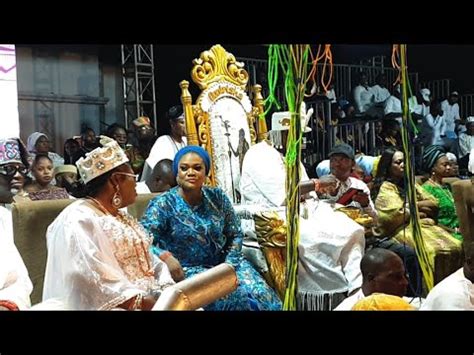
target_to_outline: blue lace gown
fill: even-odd
[[[165,251],[170,251],[180,262],[187,278],[219,264],[223,262],[227,262],[235,267],[239,283],[237,290],[223,298],[205,307],[206,310],[281,310],[281,302],[274,290],[270,288],[262,277],[243,256],[241,251],[243,234],[240,226],[240,222],[234,211],[230,201],[222,190],[218,188],[202,187],[203,202],[197,206],[191,206],[178,194],[178,186],[153,199],[150,203],[141,221],[143,225],[154,238],[154,245],[153,252],[158,255]]]

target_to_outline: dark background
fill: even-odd
[[[474,45],[409,44],[407,50],[409,72],[418,72],[420,81],[451,78],[451,90],[458,90],[461,95],[474,92],[474,71],[472,67],[474,60]],[[190,81],[190,90],[194,100],[199,93],[197,86],[191,81],[190,74],[193,59],[198,58],[201,52],[210,48],[215,42],[201,45],[182,45],[155,45],[156,90],[158,119],[158,132],[165,132],[168,124],[162,118],[169,107],[180,103],[180,94],[179,81],[184,80]],[[391,66],[391,44],[334,44],[332,48],[334,64],[358,64],[360,60],[384,54],[386,66]],[[254,44],[245,45],[241,44],[236,45],[221,43],[226,50],[238,57],[245,57],[267,59],[267,46]]]

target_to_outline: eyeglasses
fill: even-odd
[[[130,173],[122,172],[116,172],[112,174],[115,175],[122,175],[132,177],[136,180],[137,176],[138,175]]]
[[[26,175],[28,172],[28,168],[24,167],[26,166],[4,165],[6,166],[0,166],[0,174],[4,175],[11,178],[11,177],[15,176],[17,172],[18,172],[23,175]]]

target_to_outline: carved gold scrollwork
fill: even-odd
[[[222,80],[228,81],[244,89],[248,81],[248,73],[244,68],[244,64],[236,61],[235,56],[229,53],[220,45],[215,45],[209,50],[202,52],[199,58],[193,60],[194,67],[193,68],[191,74],[193,81],[203,90],[207,88],[211,83]]]
[[[251,142],[252,145],[256,143],[257,134],[254,127],[254,120],[255,122],[254,116],[252,111],[251,113],[247,114],[247,119],[249,127]]]
[[[263,251],[265,257],[269,268],[270,275],[277,292],[282,300],[284,299],[286,284],[285,271],[286,273],[286,225],[276,212],[265,211],[254,214],[255,228],[258,242]]]

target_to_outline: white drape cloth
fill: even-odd
[[[351,291],[361,286],[362,278],[360,270],[360,261],[364,253],[365,239],[363,228],[341,212],[335,212],[330,203],[318,201],[315,193],[311,193],[313,197],[301,205],[301,215],[308,218],[300,218],[300,234],[298,284],[300,293],[333,294]],[[243,203],[260,205],[262,210],[284,205],[286,195],[285,190],[285,167],[281,154],[266,142],[261,142],[251,147],[246,154],[243,164],[241,183],[241,188]],[[280,218],[285,219],[284,208],[280,208]],[[302,180],[307,176],[303,169]]]
[[[424,303],[421,308],[421,310],[474,310],[474,284],[464,276],[463,268],[461,268],[437,284],[429,293]]]
[[[78,200],[64,209],[47,230],[48,255],[43,292],[43,300],[56,299],[62,302],[66,309],[95,310],[104,310],[114,308],[136,295],[158,291],[174,283],[166,265],[150,253],[152,239],[138,223],[134,223],[131,216],[124,214],[124,220],[103,213],[86,200]]]
[[[24,263],[16,247],[13,242],[13,234],[11,229],[11,213],[4,207],[0,205],[0,300],[7,300],[15,303],[21,309],[26,309],[30,307],[30,296],[33,286]],[[4,226],[10,226],[8,229]]]

